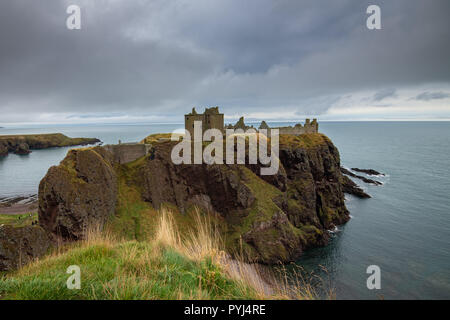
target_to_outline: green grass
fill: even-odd
[[[221,268],[208,259],[197,261],[191,260],[170,247],[159,246],[153,242],[128,241],[117,243],[100,243],[92,245],[75,247],[62,254],[51,256],[41,261],[25,267],[14,274],[6,276],[0,280],[0,298],[5,299],[31,299],[35,300],[74,299],[248,299],[255,298],[254,292],[241,284],[228,278]],[[66,274],[66,268],[71,265],[79,265],[81,272],[81,290],[67,290],[66,281],[70,275]]]
[[[172,135],[171,133],[156,133],[158,134],[153,134],[148,136],[141,141],[141,143],[150,144],[160,142],[162,142],[158,139],[170,139]]]
[[[134,186],[128,184],[132,178],[128,169],[119,178],[119,197],[116,215],[108,223],[105,231],[89,239],[60,247],[38,261],[32,263],[15,272],[0,275],[0,299],[64,300],[75,299],[245,299],[257,299],[257,293],[241,281],[232,280],[218,263],[213,261],[214,254],[197,259],[192,258],[177,246],[173,246],[159,242],[155,238],[161,213],[140,199],[140,195]],[[67,290],[66,281],[70,275],[65,272],[70,265],[78,265],[81,270],[81,290]],[[185,230],[196,223],[190,214],[173,213],[174,222]]]
[[[131,163],[115,168],[118,175],[119,194],[115,214],[106,225],[105,231],[92,239],[64,245],[41,259],[31,263],[17,271],[0,275],[0,299],[244,299],[275,298],[261,291],[241,278],[232,275],[223,262],[222,247],[215,245],[207,246],[209,242],[220,242],[209,234],[198,237],[196,241],[189,241],[184,238],[190,230],[200,225],[190,210],[183,214],[179,213],[176,208],[171,208],[174,226],[168,228],[178,228],[176,237],[171,236],[170,231],[161,237],[161,211],[154,210],[152,206],[142,199],[138,181],[140,170],[147,159],[143,157]],[[247,168],[243,167],[238,172],[246,186],[250,188],[256,200],[236,229],[230,231],[232,241],[237,242],[240,236],[250,229],[254,222],[270,220],[275,212],[280,210],[274,202],[274,198],[281,195],[281,191],[261,179]],[[81,270],[81,290],[67,290],[66,282],[69,276],[65,270],[71,265],[78,265]],[[319,137],[309,137],[301,143],[316,144],[316,140],[325,141]],[[17,216],[0,216],[0,221],[16,222]],[[63,164],[70,174],[73,167],[72,158]],[[166,135],[151,135],[151,143]],[[298,232],[315,233],[306,227],[302,230],[295,228]],[[275,233],[264,235],[276,239],[280,236]],[[220,221],[213,221],[221,225],[226,225]],[[25,219],[19,223],[27,223]]]
[[[0,225],[4,224],[7,225],[11,225],[17,227],[21,227],[29,225],[34,221],[38,220],[38,216],[37,212],[29,212],[31,213],[12,215],[4,214],[0,214]]]
[[[161,243],[155,239],[161,212],[155,210],[140,198],[140,194],[131,181],[133,177],[132,168],[137,164],[131,164],[119,176],[119,197],[115,216],[107,223],[105,231],[90,240],[70,244],[60,247],[38,261],[32,263],[15,272],[0,275],[0,299],[66,300],[73,299],[256,299],[257,295],[253,289],[229,277],[219,264],[213,262],[211,255],[198,259],[193,259],[176,247]],[[70,265],[78,265],[81,270],[81,290],[67,290],[66,282],[69,276],[66,271]],[[196,223],[190,214],[174,213],[174,222],[183,227],[183,232]]]
[[[302,134],[298,136],[286,134],[281,134],[279,138],[280,147],[285,146],[291,148],[312,148],[327,144],[330,139],[323,134],[319,133],[308,133],[306,134]]]

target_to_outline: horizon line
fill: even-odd
[[[8,129],[8,127],[27,126],[84,126],[107,125],[171,125],[180,124],[184,125],[184,122],[173,122],[167,121],[169,122],[95,122],[86,122],[66,123],[62,122],[48,123],[29,122],[17,123],[0,123],[0,129]],[[318,117],[317,120],[320,124],[320,122],[450,122],[450,118],[442,119],[338,119],[325,119],[321,120]],[[306,118],[302,119],[294,120],[271,119],[267,120],[245,120],[245,122],[250,123],[261,123],[262,121],[271,122],[276,122],[295,123],[304,122]],[[237,121],[240,118],[236,118]]]

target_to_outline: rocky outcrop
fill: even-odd
[[[384,177],[384,174],[372,169],[366,169],[354,168],[350,168],[354,171],[368,174],[369,175],[383,175]]]
[[[16,148],[14,152],[15,154],[24,155],[31,153],[30,149],[28,144],[24,142],[20,142],[16,147]]]
[[[4,156],[11,152],[18,154],[29,154],[31,149],[42,149],[54,147],[59,147],[94,144],[100,142],[100,140],[95,138],[71,138],[59,133],[53,134],[20,135],[8,135],[0,136],[0,156]]]
[[[154,145],[155,150],[153,159],[147,158],[136,173],[135,182],[141,189],[144,200],[151,202],[156,209],[166,203],[174,204],[183,212],[193,205],[200,205],[209,210],[213,210],[221,215],[226,222],[226,235],[229,251],[242,253],[249,261],[267,263],[285,262],[294,260],[300,256],[305,249],[326,244],[329,237],[328,230],[349,220],[349,215],[344,202],[344,177],[341,175],[339,153],[329,139],[319,134],[311,134],[309,144],[304,144],[303,137],[280,137],[280,157],[281,165],[277,174],[272,176],[259,176],[260,165],[174,165],[169,157],[173,144],[168,142]]]
[[[371,184],[378,185],[382,185],[382,183],[381,182],[358,175],[357,175],[350,171],[345,168],[341,167],[341,171],[342,173],[347,175],[361,180],[366,183]]]
[[[16,269],[41,256],[46,253],[50,245],[50,240],[46,232],[41,227],[37,226],[15,227],[6,225],[8,226],[0,226],[0,271],[7,271]]]
[[[371,198],[371,196],[363,191],[358,185],[349,178],[347,176],[343,176],[342,184],[344,193],[351,194],[359,198]]]
[[[7,146],[1,143],[0,144],[0,156],[4,156],[8,155],[9,150],[8,150]]]
[[[126,178],[126,183],[133,186],[141,193],[142,199],[149,202],[157,209],[166,204],[176,206],[182,214],[195,206],[217,213],[222,219],[221,229],[229,252],[241,255],[249,261],[271,264],[296,260],[308,248],[325,245],[329,238],[328,230],[349,220],[349,214],[344,201],[344,192],[363,192],[347,177],[341,174],[339,152],[330,140],[322,134],[314,133],[299,136],[280,135],[279,169],[276,175],[260,176],[261,164],[241,165],[172,164],[171,153],[175,141],[154,142],[151,154],[130,164],[124,165],[114,164],[110,153],[101,147],[84,150],[72,150],[59,166],[52,167],[41,182],[39,189],[39,222],[52,236],[70,240],[83,238],[85,230],[92,225],[103,224],[114,211],[117,194],[117,173]]]
[[[117,195],[117,179],[111,154],[101,147],[70,150],[65,159],[57,166],[52,166],[39,184],[39,224],[54,238],[59,238],[65,240],[76,240],[84,238],[86,231],[97,226],[101,228],[110,216],[114,213]]]

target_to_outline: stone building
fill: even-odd
[[[224,127],[224,114],[219,112],[219,107],[212,107],[210,108],[205,108],[204,113],[200,114],[196,112],[195,108],[193,108],[191,113],[185,115],[185,129],[190,132],[191,138],[193,138],[194,132],[194,121],[202,121],[202,134],[209,129],[220,129],[223,133]]]
[[[253,129],[258,130],[252,126],[247,126],[244,121],[244,117],[242,117],[234,124],[229,124],[224,127],[224,114],[219,112],[219,107],[213,107],[205,109],[204,113],[200,114],[196,112],[195,108],[193,108],[191,113],[185,115],[185,129],[190,132],[191,138],[193,140],[194,130],[194,121],[202,121],[202,135],[206,130],[214,128],[223,132],[227,129],[242,129],[245,131],[249,129]],[[266,122],[262,121],[259,129],[267,129],[267,135],[270,136],[270,129],[278,129],[280,134],[285,134],[298,135],[308,133],[318,133],[318,124],[317,119],[309,120],[311,119],[306,119],[304,125],[298,123],[293,126],[277,127],[270,128]]]
[[[113,156],[114,161],[120,164],[125,164],[133,161],[149,154],[150,150],[152,149],[152,145],[148,144],[138,143],[121,143],[119,139],[119,144],[113,145],[107,145],[103,146],[104,149],[110,152]]]

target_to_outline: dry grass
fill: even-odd
[[[243,285],[252,288],[255,292],[258,299],[296,299],[303,300],[320,298],[314,288],[300,273],[293,272],[288,272],[283,266],[276,271],[256,264],[243,263],[243,259],[233,258],[223,250],[224,244],[219,232],[217,226],[212,223],[208,215],[202,215],[199,210],[195,210],[194,216],[195,222],[195,227],[187,232],[185,236],[181,236],[171,210],[162,209],[155,239],[159,243],[174,248],[179,252],[186,256],[199,261],[209,258],[216,264],[232,279]]]
[[[224,243],[219,233],[219,228],[213,221],[210,214],[203,214],[197,210],[193,213],[194,224],[191,228],[180,230],[181,225],[186,228],[185,224],[178,225],[172,211],[167,209],[163,209],[158,212],[156,232],[141,241],[127,240],[97,226],[87,230],[85,240],[60,246],[57,250],[13,273],[0,280],[0,296],[4,299],[316,299],[317,295],[311,286],[304,280],[293,281],[287,271],[275,273],[255,264],[248,264],[232,258],[223,250]],[[68,265],[80,265],[82,272],[82,290],[67,290],[65,283],[68,276],[65,271]]]

